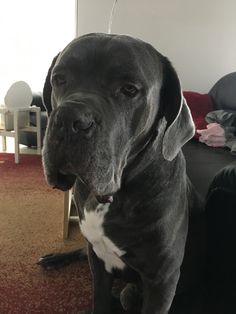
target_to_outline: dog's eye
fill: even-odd
[[[122,85],[121,92],[126,96],[131,97],[131,98],[136,96],[138,92],[138,89],[136,88],[137,87],[131,84],[127,84],[123,86]]]
[[[64,75],[60,74],[56,74],[58,75],[54,75],[52,78],[53,85],[54,84],[57,86],[61,86],[65,84],[66,83],[66,79]]]

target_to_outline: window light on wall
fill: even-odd
[[[25,80],[31,87],[35,91],[41,91],[48,69],[53,58],[62,48],[74,38],[75,34],[75,0],[43,0],[39,1],[25,0],[9,0],[0,2],[0,30],[1,34],[0,79],[0,97],[1,103],[7,89],[14,81],[21,80]]]

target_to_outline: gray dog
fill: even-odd
[[[177,290],[187,286],[189,278],[198,273],[191,262],[201,256],[199,245],[188,245],[192,240],[189,235],[195,235],[194,212],[198,210],[200,205],[196,203],[196,197],[186,174],[185,163],[181,148],[194,134],[194,126],[189,110],[183,97],[179,80],[170,62],[147,43],[127,36],[99,34],[89,34],[73,40],[60,54],[51,73],[52,93],[52,110],[44,142],[43,159],[45,175],[49,184],[64,191],[75,185],[75,200],[79,210],[81,231],[88,241],[88,255],[93,278],[93,314],[111,314],[111,290],[114,277],[119,276],[135,283],[138,292],[142,296],[141,314],[164,314],[168,313]]]

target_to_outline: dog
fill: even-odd
[[[185,160],[181,148],[194,134],[195,129],[189,109],[183,96],[178,76],[169,60],[148,43],[128,36],[93,33],[75,39],[58,55],[51,74],[52,96],[52,111],[50,115],[43,146],[43,163],[45,176],[49,185],[65,191],[74,187],[74,197],[79,213],[81,231],[88,242],[88,257],[93,279],[93,314],[112,314],[111,290],[114,278],[119,276],[135,284],[142,298],[140,308],[141,314],[167,314],[178,291],[189,286],[194,276],[198,277],[201,272],[199,265],[203,250],[201,235],[197,234],[198,226],[202,210],[202,205],[186,174]],[[43,257],[40,263],[45,263]]]

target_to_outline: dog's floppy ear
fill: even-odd
[[[43,90],[43,102],[48,115],[49,116],[50,116],[52,109],[52,99],[51,101],[52,95],[52,88],[50,80],[51,80],[51,73],[54,66],[60,53],[53,58],[53,59],[47,74],[44,85]]]
[[[165,57],[164,62],[163,81],[160,93],[160,115],[162,119],[166,120],[166,128],[164,134],[162,145],[162,153],[165,159],[169,161],[173,160],[176,156],[182,147],[187,141],[193,137],[194,133],[194,125],[190,111],[183,96],[181,88],[179,79],[174,69],[169,61]]]

